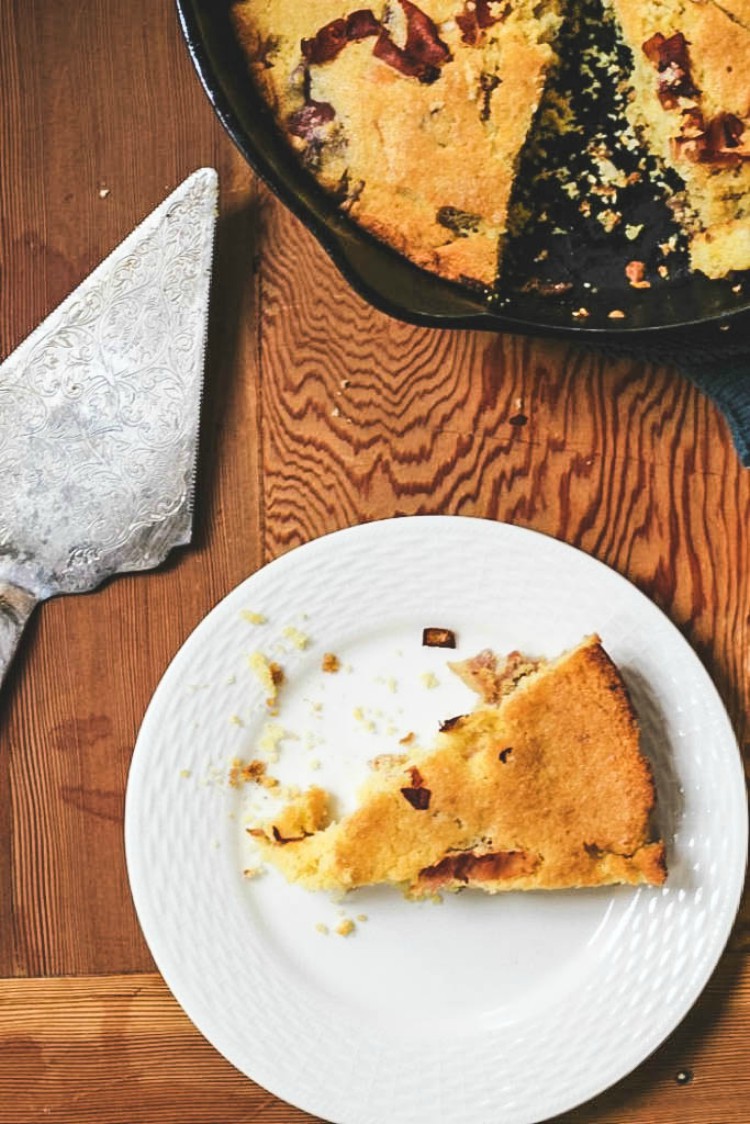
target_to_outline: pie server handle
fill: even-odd
[[[37,602],[37,598],[26,590],[6,582],[0,580],[0,687],[14,655],[24,628]]]

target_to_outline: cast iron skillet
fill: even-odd
[[[718,282],[686,272],[649,289],[634,289],[626,282],[621,261],[610,262],[606,245],[594,245],[588,234],[592,225],[561,240],[556,268],[575,272],[578,282],[588,268],[597,276],[596,292],[551,293],[524,286],[523,269],[530,266],[529,253],[522,247],[512,279],[497,293],[490,294],[442,280],[415,266],[372,237],[341,213],[333,200],[302,167],[286,143],[250,79],[246,61],[232,31],[229,13],[232,0],[176,0],[180,21],[194,65],[218,117],[249,164],[319,240],[348,281],[374,306],[401,320],[433,327],[462,327],[574,338],[582,343],[661,348],[685,344],[721,349],[735,345],[750,332],[750,285],[746,276]],[[572,317],[572,310],[585,301],[586,318]],[[626,315],[614,321],[608,315],[615,307]]]

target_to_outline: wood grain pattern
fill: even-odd
[[[483,516],[533,528],[579,547],[623,573],[664,609],[704,660],[728,708],[749,760],[750,474],[739,466],[722,416],[684,378],[666,367],[585,352],[563,343],[463,331],[441,332],[402,324],[368,307],[344,282],[310,234],[255,181],[215,119],[189,62],[172,4],[0,0],[0,355],[5,355],[187,174],[204,163],[218,167],[222,188],[204,401],[194,544],[154,573],[115,580],[93,595],[51,601],[35,613],[0,701],[0,1124],[91,1124],[291,1122],[311,1120],[238,1075],[191,1027],[155,973],[130,901],[121,841],[127,767],[144,709],[172,655],[213,604],[262,563],[326,531],[390,515],[439,512]],[[695,1009],[655,1055],[611,1090],[563,1118],[576,1124],[745,1124],[750,1094],[750,906],[747,894],[727,952]]]
[[[610,361],[563,344],[477,333],[431,331],[402,324],[367,307],[351,290],[343,289],[335,270],[299,223],[275,203],[264,207],[265,244],[275,248],[262,258],[263,457],[271,555],[311,538],[311,526],[328,531],[366,519],[433,512],[484,516],[531,527],[578,546],[626,575],[664,609],[711,666],[744,741],[749,682],[736,658],[747,649],[750,588],[736,578],[747,571],[750,486],[729,442],[723,418],[678,372],[631,360]]]
[[[282,1103],[246,1079],[212,1049],[184,1015],[156,974],[0,981],[0,1124],[38,1124],[42,1121],[75,1120],[77,1124],[189,1124],[301,1124],[317,1119]]]

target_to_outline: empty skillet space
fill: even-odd
[[[649,153],[627,118],[632,54],[619,35],[611,9],[600,0],[579,0],[569,8],[558,42],[559,63],[549,81],[533,127],[521,157],[510,214],[511,231],[498,290],[499,307],[512,300],[507,293],[536,294],[581,324],[647,323],[656,308],[658,317],[700,316],[696,298],[706,313],[741,307],[747,301],[747,276],[736,274],[717,283],[690,271],[687,234],[678,220],[684,186],[678,176]]]
[[[563,302],[573,312],[606,313],[632,303],[639,291],[631,286],[626,270],[636,262],[643,267],[640,284],[648,283],[651,299],[667,288],[684,287],[689,271],[686,237],[667,202],[681,190],[680,181],[647,153],[627,120],[628,78],[632,64],[629,50],[620,42],[612,12],[598,0],[580,0],[568,10],[557,44],[559,63],[549,80],[537,117],[521,158],[511,213],[511,237],[506,253],[501,288],[534,292]]]

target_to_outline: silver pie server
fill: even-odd
[[[36,604],[55,595],[89,591],[114,574],[151,569],[163,561],[171,550],[190,541],[211,272],[219,177],[208,167],[192,174],[122,242],[0,366],[0,684],[12,659],[24,627]]]

